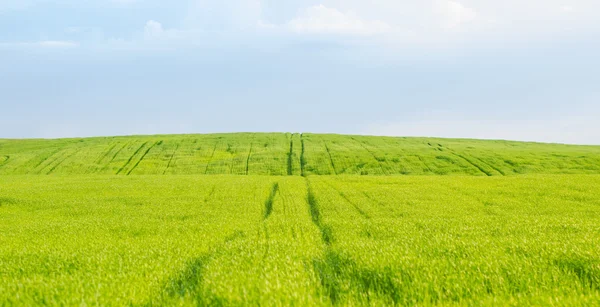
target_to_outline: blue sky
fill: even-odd
[[[138,0],[1,0],[0,5],[0,138],[63,137],[110,135],[258,131],[325,132],[359,134],[488,138],[600,145],[600,2],[584,0],[493,0],[375,0],[371,1],[341,0],[304,1],[242,0],[218,1],[209,0],[169,1]]]

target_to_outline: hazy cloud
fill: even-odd
[[[554,143],[585,144],[595,145],[600,144],[600,130],[597,123],[597,117],[590,115],[580,115],[576,116],[567,116],[560,118],[516,120],[506,119],[489,120],[483,119],[463,119],[456,117],[436,118],[412,121],[376,123],[369,125],[360,133],[371,135],[394,136],[417,136],[457,138],[493,139],[524,141],[533,141]]]
[[[467,7],[460,3],[455,1],[445,0],[441,0],[436,2],[436,13],[440,14],[442,18],[441,27],[448,29],[453,29],[458,27],[464,24],[474,21],[477,17],[477,12],[473,9]]]
[[[224,1],[208,0],[192,0],[188,6],[187,13],[183,21],[184,27],[190,29],[202,29],[212,31],[237,29],[242,30],[256,26],[258,21],[262,19],[263,1],[259,0],[228,0]]]
[[[161,23],[158,22],[153,20],[149,20],[146,24],[144,29],[144,33],[146,38],[152,38],[157,37],[163,34],[164,30]]]
[[[365,35],[383,33],[388,33],[393,30],[392,26],[378,20],[365,20],[353,13],[344,13],[336,9],[327,7],[321,4],[307,8],[296,18],[288,22],[288,25],[292,31],[303,33],[328,33]]]
[[[69,41],[43,40],[45,41],[29,42],[10,42],[0,43],[0,47],[11,48],[17,48],[21,47],[32,48],[52,48],[56,49],[67,48],[71,48],[78,47],[80,43]]]
[[[322,0],[318,2],[306,0],[293,0],[282,2],[262,0],[178,0],[167,3],[138,0],[94,0],[88,1],[58,0],[53,3],[58,7],[92,8],[99,10],[111,8],[124,16],[131,16],[132,21],[140,16],[133,15],[132,5],[140,9],[138,14],[146,14],[143,20],[150,20],[145,26],[137,21],[137,27],[131,28],[132,22],[123,22],[124,29],[119,29],[107,18],[105,26],[96,20],[93,24],[69,24],[65,28],[73,29],[94,27],[94,33],[66,36],[60,36],[65,33],[49,33],[43,20],[39,20],[38,31],[28,31],[23,33],[42,33],[44,37],[24,37],[17,40],[32,41],[43,39],[47,36],[75,40],[88,44],[95,40],[99,44],[117,40],[135,41],[143,39],[174,38],[192,44],[237,39],[252,41],[249,37],[259,36],[263,39],[274,34],[272,40],[282,39],[282,35],[302,34],[305,38],[314,35],[329,34],[328,39],[340,41],[353,39],[349,36],[378,37],[367,41],[371,45],[383,44],[387,46],[428,45],[462,43],[466,41],[498,40],[507,41],[551,37],[577,29],[591,32],[600,30],[596,12],[600,9],[600,2],[588,0],[530,0],[525,2],[517,0],[494,1],[490,0],[425,0],[419,1],[397,0]],[[40,5],[50,6],[50,2],[41,0],[8,0],[0,2],[0,11],[19,9]],[[23,12],[7,11],[7,14],[23,14]],[[68,9],[63,9],[62,14],[68,14]],[[163,15],[161,10],[170,11]],[[29,27],[36,28],[35,23]]]

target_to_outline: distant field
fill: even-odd
[[[0,176],[0,303],[8,305],[258,305],[493,305],[586,305],[600,305],[600,175],[529,175],[491,178],[458,176],[416,177],[313,176],[309,177],[225,176]]]
[[[133,175],[150,174],[166,175],[177,174],[293,175],[440,175],[455,174],[489,176],[525,174],[600,174],[600,146],[575,146],[517,142],[419,138],[405,138],[311,134],[257,133],[233,134],[148,136],[47,140],[0,140],[0,175],[17,174],[87,174]]]
[[[274,133],[154,136],[45,140],[0,140],[0,306],[206,306],[384,306],[600,306],[600,146],[575,146],[519,142]]]

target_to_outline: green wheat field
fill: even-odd
[[[0,140],[0,306],[50,305],[55,306],[344,306],[600,306],[600,147],[499,141],[275,133],[240,133],[236,134],[140,136],[45,140]]]

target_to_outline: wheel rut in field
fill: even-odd
[[[204,174],[208,174],[209,167],[214,157],[218,144],[221,142],[217,141],[214,146],[210,157],[207,163]]]
[[[327,251],[322,259],[317,259],[313,261],[313,267],[319,277],[322,286],[333,306],[334,305],[345,305],[341,299],[346,298],[354,301],[347,296],[357,295],[359,299],[366,297],[367,302],[363,302],[369,304],[373,295],[385,300],[388,305],[403,305],[404,297],[402,289],[397,282],[399,280],[404,287],[410,287],[412,280],[411,276],[405,272],[401,271],[397,274],[392,267],[374,268],[365,267],[343,254],[330,249]]]
[[[462,159],[471,165],[476,168],[481,172],[488,176],[492,176],[494,175],[490,172],[486,170],[479,165],[474,162],[470,159],[467,158],[463,155],[457,153],[451,150],[449,150],[452,154]]]
[[[211,189],[211,190],[204,199],[204,203],[208,203],[208,202],[214,195],[215,194],[217,185],[215,183]]]
[[[600,291],[600,262],[596,259],[588,259],[580,257],[576,257],[564,257],[556,260],[552,263],[560,268],[564,272],[576,275],[582,287],[594,291]]]
[[[181,273],[179,277],[168,282],[165,291],[168,296],[175,296],[184,297],[188,291],[189,292],[194,291],[197,287],[203,283],[205,267],[212,258],[212,254],[207,253],[189,262]]]
[[[422,157],[421,155],[417,155],[417,157],[420,161],[426,168],[430,173],[435,173],[431,168],[425,161]]]
[[[477,160],[493,169],[499,173],[503,176],[506,176],[506,174],[505,172],[494,165],[485,161],[480,158],[477,158]]]
[[[18,201],[16,199],[7,197],[0,197],[0,207],[2,207],[6,205],[16,204]]]
[[[270,249],[271,244],[270,241],[269,228],[267,224],[267,221],[271,215],[273,211],[274,202],[276,197],[279,192],[279,183],[275,182],[272,186],[268,197],[264,203],[262,226],[262,230],[264,234],[264,252],[262,258],[263,263],[268,261],[267,256],[268,258],[271,248]]]
[[[332,157],[331,152],[326,142],[324,140],[323,142],[325,147],[328,154],[329,160],[334,173],[336,175],[338,174],[336,169],[334,161]]]
[[[96,164],[98,164],[102,163],[103,160],[107,158],[117,145],[117,143],[115,143],[111,146],[110,146],[108,150],[97,159]]]
[[[332,231],[330,226],[324,224],[321,217],[321,211],[320,206],[313,191],[308,178],[306,178],[307,194],[307,202],[309,206],[309,210],[311,217],[312,221],[317,227],[320,231],[323,242],[328,246],[332,244],[333,240],[334,240]]]
[[[124,143],[123,146],[122,145],[116,153],[115,151],[115,153],[112,157],[108,164],[109,164],[115,160],[115,159],[123,149],[124,149],[130,144],[128,143]]]
[[[124,143],[113,155],[109,162],[104,165],[104,167],[102,167],[101,172],[103,172],[108,169],[109,165],[113,162],[122,150],[126,148],[129,144],[130,143]]]
[[[154,147],[163,143],[163,141],[157,141],[149,147],[147,149],[142,155],[138,161],[135,164],[127,173],[128,176],[134,171],[146,156]],[[135,157],[135,154],[134,155]]]
[[[384,169],[383,164],[380,160],[375,154],[374,152],[367,148],[365,144],[357,140],[353,137],[351,139],[357,143],[366,151],[370,154],[377,163],[382,173],[382,175],[389,175],[389,172],[388,172]]]
[[[371,219],[370,215],[367,213],[355,203],[349,199],[349,197],[344,193],[331,184],[327,182],[326,183],[329,187],[335,191],[348,203],[363,217],[368,220]]]
[[[7,164],[10,158],[11,157],[7,155],[5,156],[1,156],[0,159],[0,167],[2,167],[6,164]]]
[[[249,173],[249,163],[251,156],[253,148],[254,142],[253,143],[254,137],[253,135],[253,140],[251,142],[249,150],[247,157],[246,162],[245,174],[248,175]]]
[[[79,151],[75,150],[73,152],[67,155],[66,155],[53,166],[50,168],[46,174],[49,175],[52,173],[61,165],[67,160],[76,154]]]
[[[287,174],[288,176],[292,176],[293,174],[293,138],[294,134],[291,134],[290,141],[290,147],[289,151],[287,155]]]
[[[375,268],[368,268],[353,260],[348,256],[335,250],[332,229],[322,221],[321,209],[307,177],[307,199],[311,216],[314,224],[321,230],[322,238],[325,248],[323,256],[312,260],[312,269],[320,280],[321,288],[332,305],[344,305],[344,299],[352,301],[351,296],[366,297],[368,303],[373,295],[383,299],[390,304],[395,305],[403,301],[403,291],[396,281],[400,280],[404,287],[412,282],[410,276],[404,272],[396,273],[391,267]]]
[[[163,175],[166,174],[167,171],[170,167],[172,163],[174,157],[178,149],[179,149],[180,143],[178,143],[175,148],[171,155],[167,165],[164,171],[163,170]]]
[[[270,195],[268,197],[264,204],[264,211],[263,220],[265,220],[269,218],[272,213],[273,209],[273,206],[274,202],[279,190],[279,183],[274,183],[271,189]]]
[[[207,265],[213,261],[220,255],[225,253],[229,244],[245,236],[244,232],[240,231],[235,231],[224,239],[221,243],[208,252],[204,253],[188,262],[182,270],[164,284],[160,293],[146,303],[145,306],[164,305],[166,303],[176,301],[188,297],[193,297],[201,306],[210,305],[222,305],[226,303],[225,299],[216,295],[204,286]]]
[[[398,213],[394,208],[394,206],[381,201],[381,200],[365,191],[361,192],[368,200],[374,204],[375,204],[381,208],[380,210],[385,210],[391,214],[396,215],[394,216],[401,217],[405,215],[402,213],[398,214]]]
[[[126,167],[129,163],[130,164],[133,159],[149,142],[145,142],[135,151],[133,155],[131,155],[124,165],[116,172],[116,175],[120,174]]]
[[[41,161],[38,163],[32,168],[33,172],[36,172],[36,169],[40,166],[45,162],[55,155],[60,152],[65,148],[63,147],[61,147],[53,151],[49,154],[42,156]]]
[[[301,144],[301,155],[300,160],[301,172],[301,176],[304,177],[306,176],[305,169],[306,162],[305,155],[305,143],[303,135],[304,134],[300,134]]]
[[[50,167],[56,163],[60,164],[62,160],[63,160],[69,156],[69,148],[64,148],[58,153],[60,154],[55,154],[50,157],[43,163],[42,164],[36,172],[36,174],[48,174],[48,172],[44,170]]]

